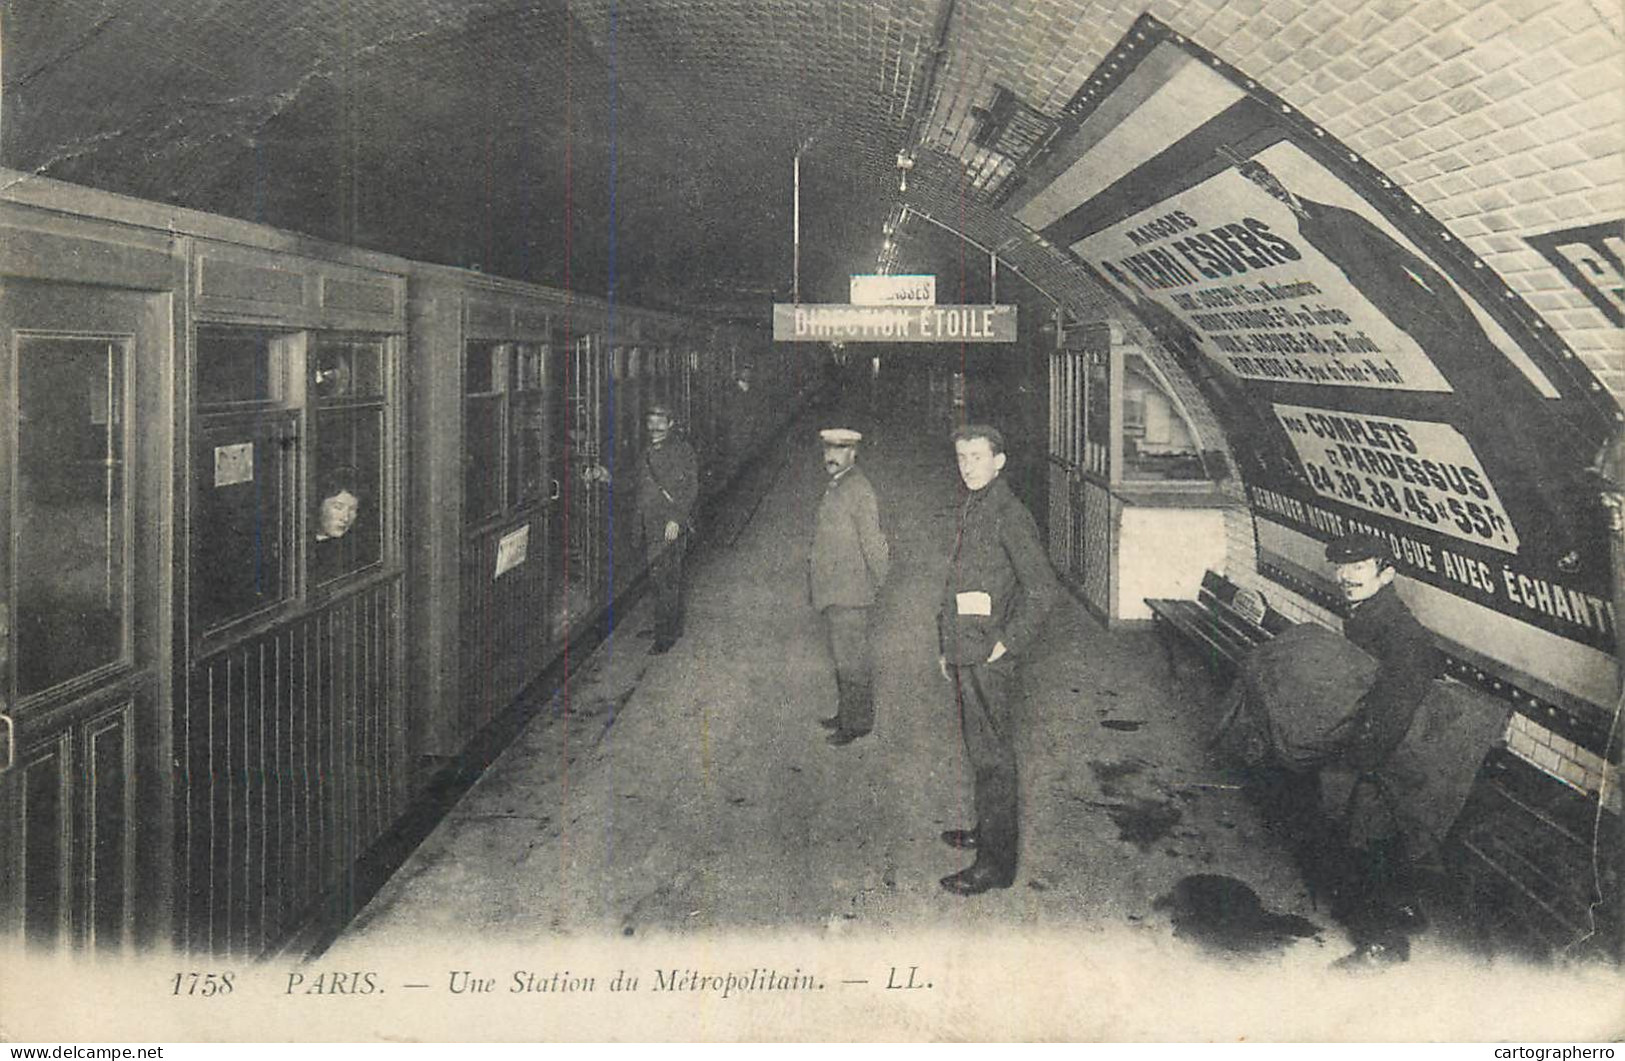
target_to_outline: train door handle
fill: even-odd
[[[3,764],[0,764],[0,774],[8,772],[15,765],[16,753],[15,722],[9,714],[0,713],[0,723],[3,723],[5,732],[5,752]]]
[[[555,478],[550,478],[549,481],[551,485],[551,491],[549,495],[549,501],[557,501],[562,495],[562,488],[559,480]]]

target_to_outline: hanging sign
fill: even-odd
[[[855,305],[934,305],[936,301],[936,277],[932,275],[892,275],[856,274],[850,278],[850,302]]]
[[[784,342],[840,342],[931,343],[935,342],[1014,343],[1017,337],[1017,307],[1013,305],[948,305],[915,307],[850,305],[846,304],[774,304],[773,340]]]

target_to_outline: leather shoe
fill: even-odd
[[[819,725],[827,729],[836,730],[840,729],[840,717],[837,715],[818,719],[817,721]]]
[[[979,838],[976,830],[950,829],[941,833],[941,840],[952,848],[973,850],[977,848]]]
[[[983,893],[991,889],[1010,887],[1014,879],[1014,873],[1002,873],[982,863],[973,863],[970,867],[940,879],[940,884],[946,890],[962,896],[969,896]]]
[[[843,746],[852,742],[867,734],[865,734],[837,729],[826,736],[826,742],[833,746]]]
[[[662,638],[655,641],[650,650],[651,654],[663,654],[669,651],[675,644],[675,640]]]

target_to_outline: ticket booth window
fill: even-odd
[[[1203,481],[1207,479],[1200,446],[1182,405],[1155,366],[1139,353],[1125,353],[1122,373],[1123,463],[1121,481],[1160,482]]]
[[[1085,410],[1084,423],[1086,470],[1105,479],[1113,473],[1111,458],[1112,449],[1111,354],[1108,349],[1090,349],[1086,351],[1087,360],[1085,386]]]

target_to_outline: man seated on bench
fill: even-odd
[[[1272,798],[1305,864],[1306,877],[1333,893],[1333,914],[1347,925],[1358,949],[1344,961],[1360,964],[1405,960],[1409,953],[1408,934],[1425,926],[1407,870],[1411,863],[1434,860],[1439,844],[1464,801],[1485,751],[1504,728],[1506,713],[1486,709],[1478,698],[1435,680],[1444,663],[1430,634],[1396,593],[1391,549],[1379,536],[1352,533],[1330,543],[1325,551],[1349,610],[1342,636],[1315,624],[1300,624],[1253,650],[1243,662],[1223,739],[1246,762],[1267,798]]]

